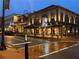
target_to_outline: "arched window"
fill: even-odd
[[[34,22],[34,24],[37,28],[39,25],[39,17],[35,17]]]
[[[70,22],[73,23],[74,23],[74,18],[72,16]]]
[[[52,12],[51,15],[51,20],[54,19],[53,21],[57,21],[55,19],[55,12]]]
[[[45,27],[48,25],[48,16],[47,15],[43,15],[42,18],[42,26]]]
[[[60,17],[60,22],[63,22],[63,12],[61,12]]]
[[[55,20],[52,16],[50,23],[52,25],[54,25],[55,24]]]
[[[54,25],[55,23],[55,13],[51,13],[51,18],[50,25]]]
[[[76,20],[76,24],[79,24],[79,18],[78,17],[74,20]]]
[[[65,22],[68,23],[69,23],[69,18],[67,14],[65,16]]]

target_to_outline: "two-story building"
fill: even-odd
[[[33,36],[42,37],[46,37],[61,36],[66,36],[79,34],[79,14],[77,14],[65,8],[60,6],[53,5],[48,7],[33,13],[29,14],[27,18],[29,18],[25,20],[27,20],[26,30],[24,31],[26,31],[28,36]]]
[[[8,31],[17,31],[18,30],[16,22],[17,22],[18,18],[20,15],[16,14],[12,14],[10,15],[5,17],[5,30]]]

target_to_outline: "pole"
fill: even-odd
[[[6,50],[6,47],[4,41],[4,33],[5,35],[4,30],[4,23],[5,19],[4,21],[5,13],[4,2],[4,0],[3,0],[3,4],[2,11],[2,18],[1,23],[2,35],[1,45],[0,50]]]
[[[25,59],[28,59],[28,44],[26,42],[25,47]],[[27,39],[27,34],[25,34],[25,41],[28,42]]]
[[[25,59],[28,59],[28,44],[26,42],[25,47]]]

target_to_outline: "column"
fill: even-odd
[[[32,17],[32,24],[34,24],[34,17]]]
[[[35,19],[34,21],[35,17],[33,15],[32,17],[32,25],[34,25],[34,23]],[[34,28],[33,27],[34,31],[34,38],[36,35],[36,29]]]
[[[65,11],[63,14],[63,22],[65,22]]]
[[[51,21],[51,12],[49,12],[49,14],[48,14],[48,20],[50,24],[50,21]],[[52,33],[52,27],[50,27],[50,29]],[[51,34],[50,34],[51,37]],[[49,25],[50,26],[50,25]],[[48,30],[47,30],[48,31]],[[48,32],[47,32],[48,33]]]
[[[59,23],[61,21],[61,16],[60,18],[61,14],[60,12],[61,12],[60,8],[58,11],[58,17]],[[59,27],[59,37],[61,34],[61,27]],[[61,24],[59,24],[59,25],[60,25]]]
[[[69,23],[71,23],[71,16],[69,14]]]
[[[51,12],[49,12],[48,16],[48,20],[50,23],[51,19]]]
[[[61,12],[59,8],[58,13],[58,19],[59,23],[61,20],[60,15],[61,15],[60,11]]]
[[[57,16],[57,9],[55,12],[55,20],[56,22],[58,17]]]
[[[76,20],[74,16],[74,24],[76,24]]]
[[[41,27],[42,23],[41,14],[39,16],[39,26],[40,24],[39,28],[39,32],[40,34],[40,29],[43,29]],[[42,35],[41,33],[40,35]],[[41,32],[42,32],[42,31],[41,30]]]

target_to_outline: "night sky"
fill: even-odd
[[[9,15],[13,13],[22,14],[27,12],[31,12],[39,10],[51,5],[59,5],[64,7],[70,10],[79,14],[79,0],[10,0],[10,10],[7,10],[5,11],[6,15]],[[2,11],[2,0],[0,0],[0,16],[3,14],[1,13]]]

